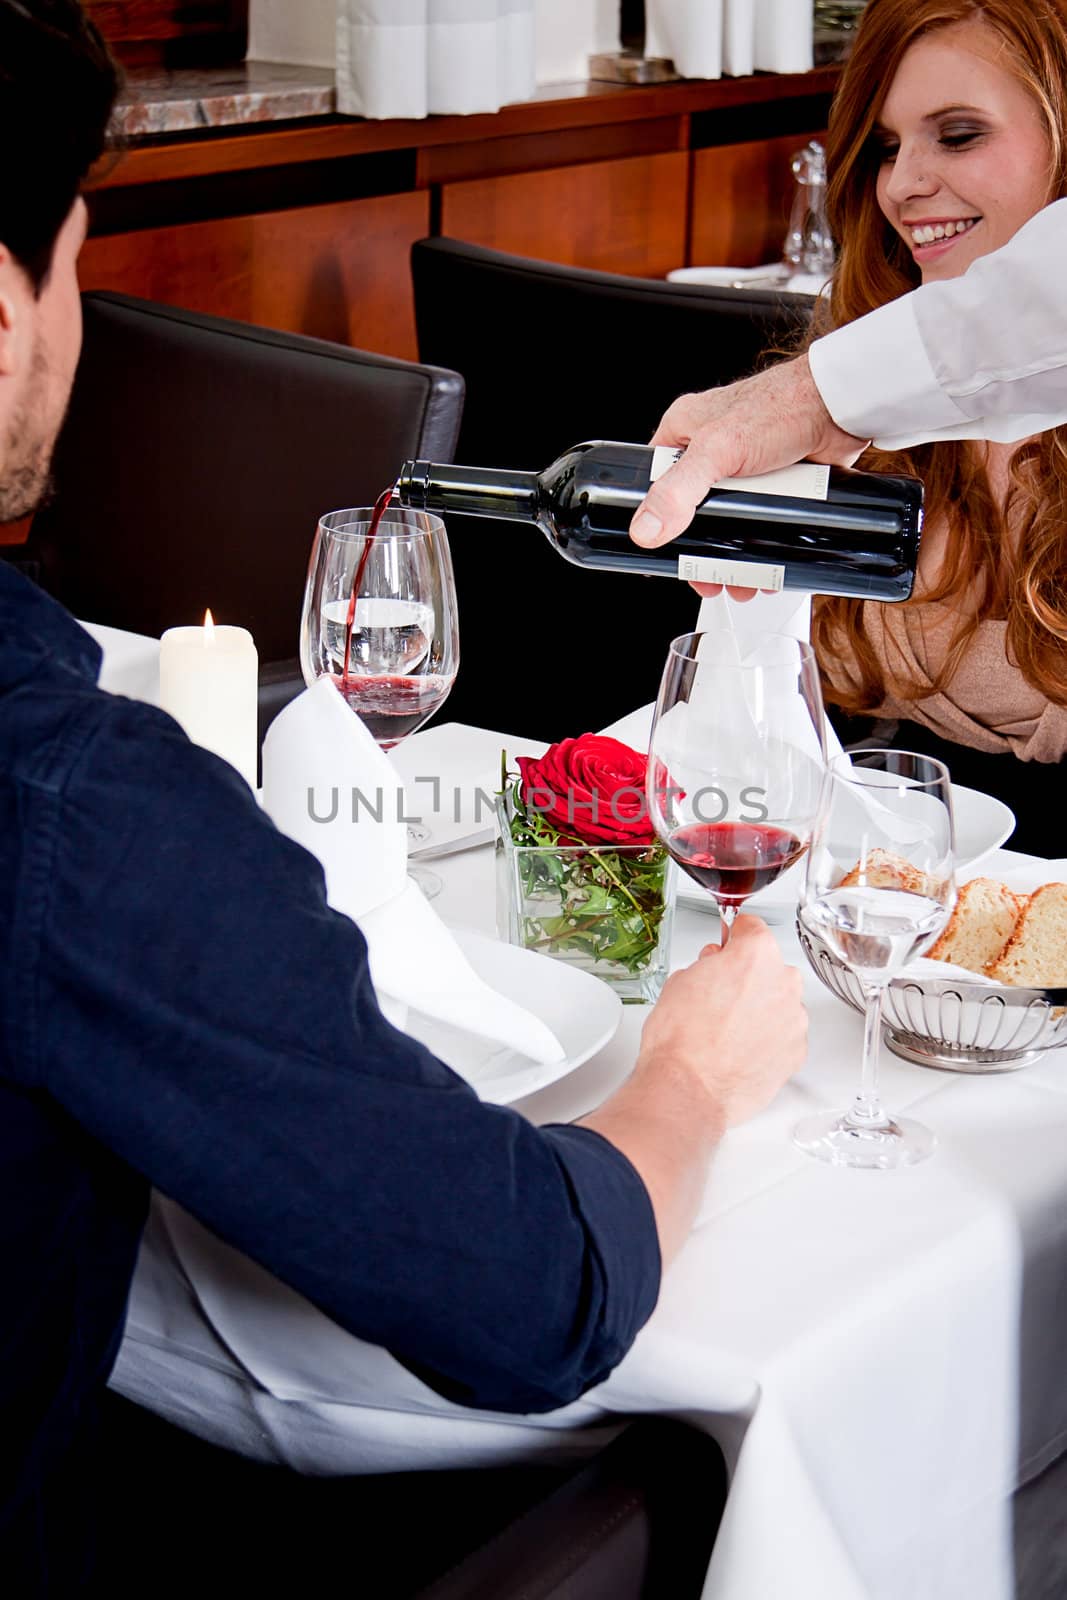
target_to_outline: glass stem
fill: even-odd
[[[738,905],[726,902],[719,902],[720,924],[720,947],[725,947],[728,943],[731,930],[738,911]]]
[[[881,1037],[884,990],[884,984],[863,985],[866,1002],[864,1043],[861,1085],[847,1119],[852,1123],[866,1127],[886,1126],[889,1120],[881,1106],[878,1090],[878,1068]]]

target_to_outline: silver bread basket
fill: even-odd
[[[977,978],[973,981],[900,978],[889,981],[884,1000],[885,1037],[888,1047],[900,1057],[922,1065],[963,1072],[986,1073],[1016,1070],[1037,1060],[1046,1051],[1067,1044],[1067,989],[994,988]],[[832,993],[861,1013],[866,1009],[859,979],[835,956],[825,943],[797,920],[798,939],[815,974]]]

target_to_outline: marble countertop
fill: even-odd
[[[135,138],[330,115],[336,110],[333,70],[251,61],[224,68],[175,70],[131,69],[115,112],[114,127],[120,138]]]

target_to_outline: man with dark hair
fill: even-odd
[[[0,190],[0,239],[22,270],[39,301],[55,266],[59,292],[45,297],[16,403],[10,409],[0,483],[0,524],[30,513],[41,500],[46,485],[52,444],[67,403],[79,346],[80,309],[73,269],[85,232],[85,207],[78,199],[80,184],[103,147],[119,76],[105,45],[79,7],[62,0],[38,0],[32,6],[9,0],[0,9],[0,145],[7,154]]]
[[[8,157],[0,193],[0,238],[22,265],[36,291],[48,275],[55,241],[75,202],[83,179],[101,152],[119,82],[119,73],[102,39],[79,7],[62,0],[9,0],[0,10],[0,137]]]
[[[654,1307],[662,1263],[678,1249],[694,1216],[710,1157],[727,1124],[762,1107],[803,1059],[806,1032],[799,980],[761,924],[742,918],[726,951],[712,950],[671,978],[645,1025],[638,1062],[628,1083],[580,1126],[536,1129],[513,1111],[483,1105],[460,1079],[380,1015],[359,929],[327,907],[319,864],[275,831],[231,768],[190,743],[165,714],[98,690],[99,648],[61,608],[0,561],[0,1266],[5,1290],[0,1350],[0,1584],[12,1597],[82,1593],[90,1567],[98,1410],[119,1340],[150,1183],[316,1304],[344,1328],[387,1349],[434,1389],[468,1405],[503,1411],[544,1411],[569,1401],[608,1375]],[[81,342],[76,260],[87,222],[77,186],[101,146],[116,77],[103,45],[74,0],[0,0],[0,133],[6,166],[0,189],[0,519],[25,515],[40,500]]]

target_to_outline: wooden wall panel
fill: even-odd
[[[429,233],[429,195],[414,192],[90,238],[84,247],[79,272],[82,288],[111,290],[278,329],[300,332],[408,359],[417,358],[408,258],[411,243]]]
[[[121,61],[129,65],[159,64],[181,66],[241,61],[246,53],[248,36],[248,0],[84,0],[87,12]]]
[[[685,263],[688,168],[689,156],[683,152],[664,153],[443,185],[440,230],[443,234],[520,255],[589,268],[655,278]]]
[[[726,145],[697,150],[693,155],[691,265],[755,266],[778,259],[788,223],[794,190],[791,160],[810,138],[825,138],[824,133],[816,131],[733,145]]]

